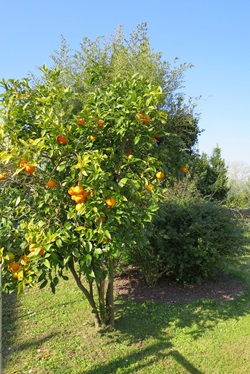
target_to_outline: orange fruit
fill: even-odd
[[[35,170],[35,166],[29,164],[27,161],[21,160],[20,163],[20,167],[22,167],[24,171],[25,171],[29,174],[32,174]]]
[[[137,113],[137,115],[142,121],[144,118],[144,117],[141,113]],[[134,118],[137,120],[137,117]]]
[[[146,185],[146,189],[151,192],[154,188],[154,185],[152,184],[148,184],[150,185]]]
[[[36,243],[33,243],[29,245],[29,252],[35,252],[39,247]],[[40,256],[44,254],[44,247],[40,247],[39,255],[40,255]]]
[[[108,207],[113,207],[115,205],[116,201],[113,197],[106,199],[105,202]]]
[[[89,135],[89,139],[92,141],[94,141],[96,139],[95,136],[91,135]]]
[[[144,124],[148,124],[150,121],[151,120],[149,116],[147,115],[145,116],[140,113],[137,113],[137,116],[136,118],[135,116],[135,120],[138,120],[138,118],[137,117],[139,117],[141,121],[142,119]]]
[[[58,142],[56,143],[66,144],[67,143],[67,139],[61,135],[58,136],[56,141]]]
[[[84,122],[84,118],[78,118],[77,120],[77,124],[80,126],[84,126],[85,120]]]
[[[127,155],[125,156],[129,158],[131,155],[132,157],[132,153],[130,152],[126,152],[125,155]]]
[[[74,195],[82,195],[84,192],[85,191],[83,187],[79,185],[78,185],[74,187]]]
[[[20,265],[16,262],[12,262],[8,264],[8,268],[13,272],[17,272],[20,267]]]
[[[181,169],[180,169],[182,173],[186,173],[185,174],[188,172],[188,168],[186,167],[181,167]]]
[[[41,247],[40,252],[39,250],[39,254],[41,257],[44,253],[44,247]]]
[[[29,252],[35,252],[38,248],[37,244],[35,243],[33,243],[29,245]]]
[[[22,167],[22,168],[26,166],[28,163],[28,162],[24,160],[20,160],[20,167]]]
[[[68,189],[68,194],[72,196],[73,194],[74,196],[74,192],[75,186],[74,188],[73,186]]]
[[[75,210],[78,211],[82,208],[83,204],[82,203],[78,203],[77,205],[76,203]]]
[[[150,120],[151,120],[149,116],[147,115],[143,117],[143,123],[145,124],[149,124]]]
[[[14,272],[13,275],[14,278],[18,279],[18,273],[16,272]]]
[[[2,180],[6,179],[7,175],[7,173],[3,173],[5,172],[1,173],[0,174],[0,180]]]
[[[83,195],[73,195],[72,194],[71,199],[77,203],[81,203],[84,202],[85,198]]]
[[[30,260],[28,256],[27,255],[23,255],[22,258],[22,260],[26,263],[28,263]]]
[[[163,179],[164,177],[164,173],[161,171],[160,171],[156,173],[156,178],[159,179]]]
[[[27,164],[24,168],[25,171],[29,174],[31,174],[35,172],[35,166]]]
[[[56,187],[57,183],[53,180],[49,180],[47,183],[47,185],[49,188],[53,188]]]
[[[102,128],[104,127],[104,121],[100,119],[100,120],[97,121],[97,123],[101,129]]]

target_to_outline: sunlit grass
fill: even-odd
[[[117,373],[219,373],[250,373],[250,267],[250,258],[245,255],[235,267],[231,267],[229,271],[243,281],[246,287],[244,295],[234,300],[222,302],[208,300],[187,304],[175,304],[167,305],[151,302],[138,303],[134,301],[116,299],[116,329],[97,331],[93,325],[93,319],[88,306],[72,279],[61,282],[55,295],[48,289],[41,290],[33,289],[28,290],[18,299],[13,295],[4,298],[3,335],[4,374],[17,373],[51,373],[55,374],[70,373],[106,374]]]

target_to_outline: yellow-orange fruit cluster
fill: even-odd
[[[73,186],[69,188],[68,193],[71,197],[72,200],[75,201],[76,205],[75,209],[78,211],[80,210],[84,201],[88,196],[88,193],[82,186],[78,185],[77,186]]]

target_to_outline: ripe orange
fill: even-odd
[[[78,185],[74,187],[74,195],[82,195],[84,192],[85,191],[83,187],[79,185]]]
[[[159,179],[163,179],[164,177],[164,173],[160,171],[156,173],[156,178]]]
[[[150,121],[151,120],[149,116],[147,115],[145,116],[140,113],[137,113],[137,116],[136,118],[135,116],[135,120],[138,120],[138,118],[137,117],[139,117],[141,121],[142,119],[144,124],[148,124]]]
[[[35,166],[27,164],[24,168],[25,171],[29,174],[30,174],[34,173],[35,169]]]
[[[39,250],[39,254],[41,257],[44,253],[44,247],[41,247],[40,252]]]
[[[83,195],[73,195],[72,194],[71,199],[77,203],[81,203],[84,202],[85,198]]]
[[[181,167],[181,169],[180,169],[182,173],[186,174],[188,172],[188,168],[186,167]]]
[[[56,142],[57,140],[57,144],[58,143],[66,144],[67,143],[67,139],[61,135],[60,134],[57,138]]]
[[[77,124],[80,126],[84,126],[85,120],[84,122],[84,118],[78,118],[77,120]]]
[[[82,203],[78,203],[77,205],[76,203],[75,210],[78,211],[83,207],[83,204]]]
[[[152,184],[148,184],[150,185],[146,185],[146,189],[151,192],[154,188],[154,185]]]
[[[18,279],[18,273],[16,272],[14,272],[13,275],[14,278]]]
[[[147,114],[145,117],[144,115],[143,122],[145,124],[149,124],[150,120],[151,120],[149,116]]]
[[[29,252],[34,252],[40,247],[35,243],[33,243],[29,245]],[[44,254],[44,247],[41,247],[39,253],[40,256]]]
[[[113,207],[115,205],[116,201],[113,197],[106,199],[105,202],[108,207]]]
[[[6,179],[7,175],[7,173],[3,173],[5,172],[1,173],[0,174],[0,180],[2,180]]]
[[[104,127],[104,121],[100,119],[100,120],[97,121],[97,123],[101,129],[102,128]]]
[[[33,243],[29,245],[29,252],[35,252],[38,248],[37,244],[35,243]]]
[[[8,264],[8,268],[13,272],[17,272],[20,267],[20,265],[16,262],[12,262]]]
[[[47,182],[47,186],[50,188],[53,188],[57,186],[57,184],[54,180],[50,180]]]
[[[96,139],[95,136],[91,135],[89,135],[89,139],[92,141],[94,141]]]
[[[139,117],[142,121],[144,118],[144,117],[141,113],[137,113],[137,116],[136,118],[135,116],[135,120],[139,119],[137,117]]]
[[[22,258],[22,260],[26,263],[28,263],[30,260],[28,256],[27,255],[23,255]]]
[[[74,196],[74,192],[75,186],[74,188],[73,186],[68,189],[68,194],[72,196],[73,194]]]
[[[131,155],[132,157],[132,153],[131,152],[127,152],[125,153],[126,157],[130,158]]]
[[[21,160],[20,163],[20,167],[22,167],[24,171],[25,171],[29,174],[30,174],[34,173],[35,169],[35,166],[31,165],[26,161],[25,160]]]

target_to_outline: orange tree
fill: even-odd
[[[86,297],[92,309],[98,325],[114,324],[113,284],[115,271],[121,255],[132,241],[140,244],[144,239],[144,224],[152,219],[164,186],[171,181],[179,170],[183,156],[182,143],[178,137],[168,132],[167,112],[158,109],[162,101],[162,90],[139,75],[116,77],[104,89],[99,88],[89,92],[83,108],[77,114],[73,104],[78,95],[63,85],[59,68],[49,69],[43,65],[41,82],[31,85],[28,79],[1,81],[4,92],[1,96],[1,111],[0,188],[1,195],[0,252],[4,270],[4,290],[9,291],[17,287],[20,294],[26,284],[32,285],[37,281],[43,289],[48,283],[54,293],[60,277],[66,279],[65,270],[70,270],[78,286]],[[156,140],[160,138],[165,140],[160,144]]]

